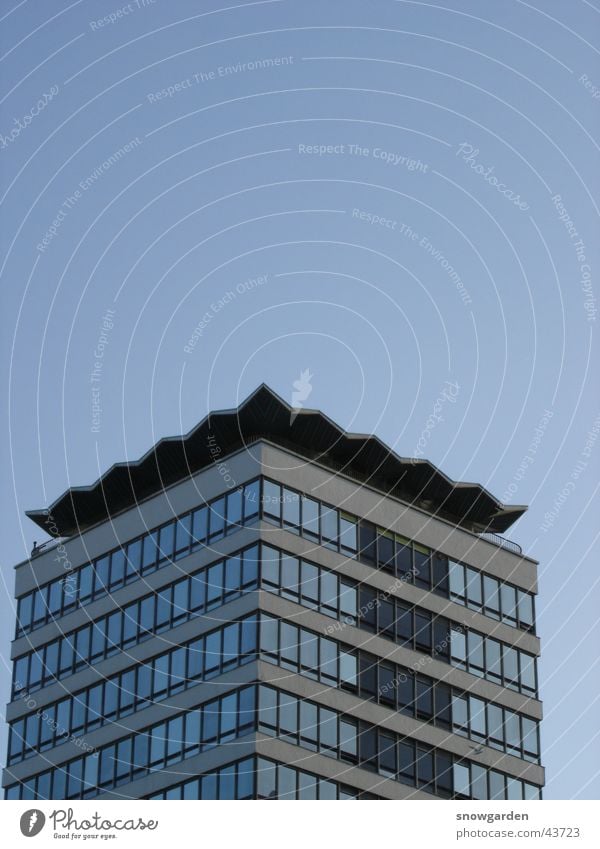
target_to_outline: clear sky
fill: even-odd
[[[308,368],[312,390],[304,404],[321,409],[348,430],[375,433],[405,457],[421,451],[453,478],[480,482],[505,501],[531,506],[509,535],[540,563],[538,622],[543,648],[540,677],[545,709],[542,744],[547,776],[546,798],[599,798],[600,730],[598,492],[600,409],[598,366],[599,224],[600,10],[588,0],[439,0],[436,4],[403,0],[131,1],[1,0],[0,90],[2,400],[1,703],[9,699],[9,647],[14,625],[13,567],[42,536],[23,511],[46,506],[71,485],[89,484],[114,462],[138,457],[161,437],[187,431],[211,409],[233,407],[263,380],[291,403],[294,384]],[[455,394],[436,404],[448,380]]]

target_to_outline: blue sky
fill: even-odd
[[[543,649],[540,673],[546,715],[542,743],[548,781],[545,798],[598,798],[598,518],[600,411],[597,368],[598,130],[600,111],[599,10],[584,0],[406,2],[402,0],[280,0],[240,3],[145,1],[25,3],[0,2],[2,73],[0,112],[3,458],[2,702],[8,700],[8,646],[13,634],[13,566],[40,535],[23,511],[44,506],[70,486],[89,483],[114,462],[139,457],[157,438],[189,430],[210,409],[233,407],[263,380],[291,402],[294,382],[306,368],[312,374],[308,405],[321,409],[347,429],[376,433],[399,453],[410,457],[425,438],[425,455],[453,478],[480,482],[501,498],[531,507],[509,534],[541,563],[538,620]],[[434,428],[426,424],[447,381],[458,385],[455,399],[445,401]]]

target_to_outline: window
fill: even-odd
[[[345,513],[340,513],[340,544],[343,549],[351,552],[355,552],[357,548],[357,523],[355,518]]]
[[[483,677],[484,673],[484,643],[482,635],[470,630],[468,634],[469,658],[469,672]]]
[[[504,737],[503,710],[498,706],[489,703],[487,707],[488,731],[489,735],[489,745],[498,749],[504,749]]]
[[[486,706],[485,702],[478,698],[471,696],[469,697],[470,711],[470,722],[471,736],[482,741],[486,739]]]
[[[303,560],[301,564],[302,595],[303,605],[311,607],[316,607],[318,603],[319,589],[319,571],[317,567]]]
[[[263,544],[262,549],[262,557],[261,561],[262,567],[262,580],[264,583],[279,587],[280,583],[279,574],[279,551]]]
[[[192,539],[191,534],[192,518],[192,514],[188,514],[180,519],[176,522],[175,538],[175,553],[179,556],[185,556],[188,550],[191,546]]]
[[[452,712],[453,728],[455,732],[468,737],[468,700],[466,696],[454,695],[452,701]]]
[[[301,629],[300,634],[301,643],[300,648],[300,662],[303,673],[312,673],[310,677],[317,678],[319,641],[316,635],[312,634],[308,631]],[[336,662],[334,653],[333,677],[336,678]],[[293,628],[294,633],[297,634],[297,629]],[[328,661],[331,665],[331,656]],[[331,667],[328,672],[331,674]],[[333,645],[335,653],[335,643]],[[292,633],[290,630],[290,638]]]
[[[298,628],[283,621],[280,623],[281,645],[281,663],[283,667],[294,670],[298,668]]]
[[[259,500],[260,482],[257,480],[247,484],[244,488],[244,520],[246,522],[258,515],[259,505]]]
[[[477,610],[481,609],[482,603],[482,592],[481,573],[468,567],[466,569],[466,580],[467,602],[469,607]]]
[[[501,584],[501,591],[502,619],[507,622],[507,624],[516,626],[517,622],[517,610],[516,606],[517,602],[516,595],[516,589],[512,586],[505,584]]]
[[[339,535],[338,526],[338,513],[336,509],[322,505],[321,510],[321,533],[324,542],[338,542]]]
[[[484,601],[484,614],[496,619],[500,618],[499,586],[499,582],[495,578],[485,575],[483,577]]]
[[[292,526],[292,528],[299,528],[300,524],[300,498],[299,494],[290,490],[284,488],[283,493],[283,521],[285,526]]]
[[[402,543],[396,537],[395,568],[396,576],[401,578],[405,576],[412,576],[413,571],[412,548],[410,542],[406,541],[406,544]]]
[[[536,693],[536,681],[535,658],[521,651],[520,655],[521,677],[521,684],[524,689],[532,693]]]
[[[224,537],[225,519],[225,497],[222,497],[212,502],[209,506],[210,510],[209,525],[209,541],[213,542]]]
[[[416,585],[424,588],[429,589],[431,585],[431,567],[430,554],[429,550],[415,544],[414,547],[414,579]]]
[[[453,774],[454,792],[456,796],[467,798],[470,797],[470,774],[469,767],[465,765],[457,763],[454,763],[453,768]]]
[[[521,626],[528,628],[532,628],[534,623],[533,602],[533,596],[519,589],[518,594],[518,614]]]
[[[397,772],[396,753],[396,742],[395,737],[380,731],[378,743],[379,753],[379,769],[382,774],[390,777],[395,778]]]
[[[233,492],[229,493],[226,500],[227,504],[227,523],[228,527],[233,526],[239,526],[242,520],[242,493],[241,489],[238,489]]]
[[[316,540],[319,536],[319,503],[316,501],[307,497],[301,498],[302,514],[303,534]]]
[[[378,563],[381,568],[391,571],[394,571],[394,539],[392,534],[388,532],[378,536],[377,543],[377,549]]]
[[[501,664],[501,644],[495,640],[488,638],[486,642],[487,677],[496,682],[500,683],[502,679]]]
[[[417,684],[417,714],[419,718],[431,719],[433,713],[433,688],[430,682],[428,681],[417,678],[416,686]]]
[[[451,560],[449,562],[449,584],[451,597],[455,597],[457,599],[464,599],[465,595],[465,571],[463,565]]]
[[[294,600],[298,600],[299,564],[298,559],[287,555],[283,553],[281,561],[281,577],[282,597]]]

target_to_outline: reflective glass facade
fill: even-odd
[[[151,528],[126,535],[89,562],[74,564],[65,575],[44,581],[41,555],[31,561],[38,588],[18,593],[18,616],[5,795],[10,799],[87,799],[109,792],[151,799],[387,799],[380,780],[388,778],[398,798],[493,799],[537,799],[542,795],[534,599],[530,580],[520,580],[523,558],[515,554],[493,570],[467,553],[456,558],[451,538],[437,549],[383,527],[368,504],[348,513],[345,499],[320,497],[326,487],[307,492],[254,473],[245,482]],[[253,742],[281,741],[301,751],[288,763],[283,757],[237,756],[234,741]],[[202,759],[217,750],[227,754],[218,767],[203,771]],[[236,532],[254,525],[251,545],[236,548]],[[339,779],[323,774],[323,758],[339,763]],[[182,781],[181,762],[194,758],[193,774]],[[227,537],[227,554],[216,555],[211,546]],[[281,681],[265,683],[274,667],[285,674]],[[395,731],[399,714],[411,721]],[[488,752],[484,765],[477,757],[480,746]],[[501,770],[488,765],[504,755]],[[177,563],[177,578],[166,568]]]

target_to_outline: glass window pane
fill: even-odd
[[[209,525],[209,539],[212,541],[219,539],[224,535],[225,521],[225,497],[221,497],[209,505],[210,512]]]
[[[241,488],[227,494],[227,526],[239,526],[242,521],[242,493]]]
[[[282,554],[281,563],[281,576],[282,596],[294,599],[298,599],[299,564],[299,560],[286,554]]]
[[[79,570],[79,596],[80,604],[91,597],[92,591],[93,572],[91,564],[87,564]]]
[[[258,515],[260,484],[259,479],[244,486],[243,496],[244,506],[244,521],[246,522]]]
[[[194,546],[206,542],[208,529],[208,510],[206,506],[204,506],[194,511],[192,518],[192,545]]]
[[[529,627],[533,626],[533,596],[519,589],[518,608],[519,619],[521,624]]]
[[[513,624],[516,623],[516,588],[506,584],[501,584],[501,595],[502,615],[503,619],[508,620],[509,624]]]
[[[274,798],[276,795],[276,764],[261,758],[257,759],[257,795],[261,798]]]
[[[326,606],[332,610],[336,610],[338,598],[338,577],[333,573],[323,569],[320,576],[320,602],[322,606]]]
[[[469,658],[469,670],[478,673],[482,673],[484,666],[484,643],[482,635],[479,634],[473,631],[469,631],[468,636]]]
[[[283,519],[285,523],[297,528],[300,524],[300,497],[298,493],[284,488],[283,491]]]
[[[262,581],[275,587],[280,587],[279,570],[279,551],[263,544],[261,551],[261,565]]]
[[[506,742],[508,746],[514,749],[520,749],[521,745],[520,723],[518,714],[508,710],[505,713],[505,728]]]
[[[344,651],[340,651],[339,659],[340,665],[340,680],[342,684],[346,684],[353,687],[357,686],[357,657]]]
[[[482,604],[482,590],[481,573],[471,568],[467,567],[466,572],[466,588],[468,605],[475,608],[480,608]]]
[[[142,572],[151,571],[154,567],[158,558],[158,531],[156,531],[144,537],[143,542],[142,567]]]
[[[466,697],[454,695],[452,701],[452,718],[454,730],[458,733],[462,733],[467,737],[468,727],[468,702]]]
[[[307,535],[315,538],[319,536],[319,503],[316,501],[307,497],[301,498],[302,512],[302,520],[303,532]]]
[[[533,720],[526,717],[522,717],[523,737],[523,745],[525,752],[535,756],[539,756],[539,752],[537,728],[537,723]]]
[[[450,591],[451,595],[461,599],[465,597],[465,571],[463,565],[449,559],[449,573]]]
[[[523,652],[520,652],[521,678],[521,683],[524,688],[532,692],[536,692],[535,671],[535,657],[529,655]]]
[[[263,509],[265,514],[278,520],[281,520],[281,488],[279,485],[267,480],[264,480],[263,485]]]
[[[341,580],[339,589],[340,595],[339,600],[340,612],[344,617],[349,617],[351,621],[354,621],[357,615],[357,590],[355,586],[347,584],[344,580]]]
[[[488,637],[486,641],[486,659],[488,676],[493,679],[501,680],[501,644],[495,640]]]
[[[494,615],[497,619],[499,616],[499,583],[496,579],[486,575],[483,578],[484,595],[485,613],[488,615]]]
[[[317,636],[301,628],[300,633],[301,644],[300,649],[300,662],[304,671],[311,671],[316,672],[318,665],[318,657],[319,641]],[[335,665],[334,667],[334,676],[335,674]]]
[[[319,710],[320,739],[320,746],[330,749],[336,749],[338,745],[338,734],[337,713],[321,707]]]
[[[223,589],[223,562],[219,562],[211,566],[207,571],[207,606],[214,606],[221,601]]]
[[[278,621],[262,613],[260,621],[260,645],[261,651],[273,654],[278,654]]]
[[[357,522],[355,518],[341,512],[340,517],[340,543],[343,548],[353,552],[357,551]]]
[[[472,734],[483,739],[486,737],[486,705],[484,701],[470,695],[470,725]]]
[[[487,777],[486,770],[480,765],[472,763],[471,766],[471,795],[473,799],[484,800],[488,798],[487,785]]]
[[[469,767],[462,764],[455,763],[453,767],[453,772],[454,790],[455,794],[470,797],[470,778]]]
[[[176,523],[175,551],[179,553],[184,552],[190,548],[192,540],[191,534],[192,522],[192,514],[188,514],[180,518]]]
[[[518,677],[518,659],[517,650],[505,645],[503,652],[503,669],[505,681],[508,683],[517,681]]]
[[[122,585],[125,579],[125,552],[122,548],[113,552],[111,558],[111,587],[116,588]]]
[[[282,692],[279,698],[279,721],[281,733],[296,735],[298,731],[298,700],[294,697]]]
[[[319,575],[317,567],[305,561],[301,561],[301,590],[303,600],[314,605],[318,603],[319,585]]]
[[[225,589],[226,595],[230,595],[240,591],[241,585],[241,558],[239,556],[228,558],[225,565]]]
[[[259,550],[258,546],[253,546],[243,552],[243,566],[242,579],[244,588],[258,587],[259,562]]]
[[[316,752],[318,740],[318,732],[319,728],[317,706],[310,702],[303,700],[300,703],[300,733],[303,746]]]
[[[338,525],[338,512],[335,508],[331,508],[324,505],[321,506],[321,532],[323,540],[334,542],[338,541],[339,534]]]
[[[491,769],[489,772],[490,799],[501,800],[505,799],[505,782],[504,775]]]
[[[281,640],[281,659],[296,668],[298,663],[298,628],[282,621],[280,626]]]
[[[160,529],[158,550],[159,548],[159,561],[173,557],[175,550],[175,522],[171,522]]]
[[[503,711],[501,707],[491,704],[487,704],[488,731],[490,739],[503,745],[504,741]]]

